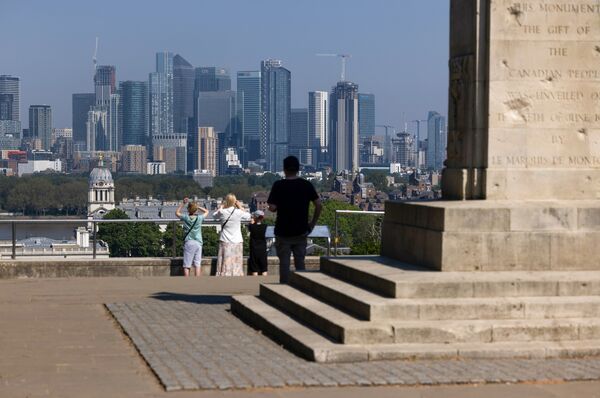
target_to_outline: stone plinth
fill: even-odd
[[[387,202],[382,235],[382,254],[401,261],[444,271],[572,270],[600,270],[600,204],[596,201],[472,201],[411,202]]]

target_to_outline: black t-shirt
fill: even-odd
[[[263,224],[249,224],[248,229],[250,233],[250,240],[252,244],[265,243],[266,241],[266,236],[267,225]]]
[[[276,181],[273,185],[267,203],[277,205],[277,215],[275,229],[275,235],[285,237],[299,236],[308,233],[308,223],[309,203],[319,198],[318,194],[312,184],[306,180],[299,177],[294,179],[285,179]]]

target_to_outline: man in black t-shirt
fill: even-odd
[[[290,254],[294,253],[294,262],[296,270],[305,270],[304,260],[306,255],[307,237],[314,227],[320,215],[322,207],[319,196],[310,182],[298,176],[300,165],[298,159],[293,156],[286,157],[283,163],[285,179],[277,181],[273,184],[268,200],[269,210],[277,213],[275,229],[276,243],[276,248],[280,263],[280,283],[288,283],[290,267]],[[308,221],[310,201],[314,204],[315,208],[312,220]]]

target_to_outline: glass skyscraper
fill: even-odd
[[[282,163],[288,152],[288,142],[290,134],[291,102],[291,72],[282,66],[282,61],[269,59],[261,62],[261,142],[261,155],[265,160],[266,169],[274,172],[282,169]]]
[[[194,69],[192,65],[180,55],[175,55],[173,59],[173,117],[174,131],[177,133],[187,133],[189,128],[190,118],[194,117]]]
[[[31,105],[29,108],[29,133],[31,137],[40,139],[43,150],[51,150],[52,141],[52,113],[50,105]]]
[[[150,101],[149,106],[150,110],[149,129],[151,137],[160,135],[162,136],[174,134],[173,111],[174,104],[173,99],[173,54],[169,52],[161,52],[156,54],[156,72],[150,73],[149,80],[149,95]]]
[[[359,121],[359,133],[360,137],[367,137],[375,135],[375,98],[374,94],[358,93]]]
[[[313,153],[313,165],[315,166],[327,164],[327,156],[329,141],[329,125],[328,92],[324,91],[309,92],[308,123],[309,142]]]
[[[20,81],[18,77],[6,75],[0,75],[0,120],[20,121]]]
[[[309,144],[310,142],[308,130],[308,108],[292,108],[291,111],[290,138],[289,136],[289,154],[297,157],[303,165],[313,165],[313,161],[312,152]]]
[[[195,93],[211,91],[226,91],[231,90],[231,78],[228,69],[221,67],[199,67],[195,69]]]
[[[261,103],[261,75],[260,71],[239,71],[237,75],[238,105],[238,111],[241,111],[240,122],[240,134],[242,138],[244,149],[243,159],[245,164],[248,161],[254,161],[260,158],[260,125]]]
[[[358,85],[349,81],[338,82],[332,90],[330,97],[330,113],[331,123],[329,153],[332,167],[335,173],[345,170],[352,171],[357,171],[359,166],[359,153],[358,146],[359,136],[358,132],[359,128],[358,119]]]
[[[148,83],[144,81],[124,81],[120,83],[120,89],[122,109],[122,145],[148,145],[148,117],[147,113],[148,105]]]
[[[443,164],[446,158],[446,127],[445,118],[435,111],[431,111],[428,113],[427,124],[428,127],[427,132],[427,141],[426,164],[427,168],[435,170],[440,170],[443,168]]]
[[[72,120],[73,140],[78,149],[84,150],[86,146],[87,134],[87,129],[86,125],[88,120],[88,113],[95,104],[95,93],[77,93],[72,95]]]

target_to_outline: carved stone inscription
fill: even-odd
[[[600,2],[593,0],[533,0],[527,1],[491,0],[489,110],[489,167],[506,168],[585,168],[600,169]]]

